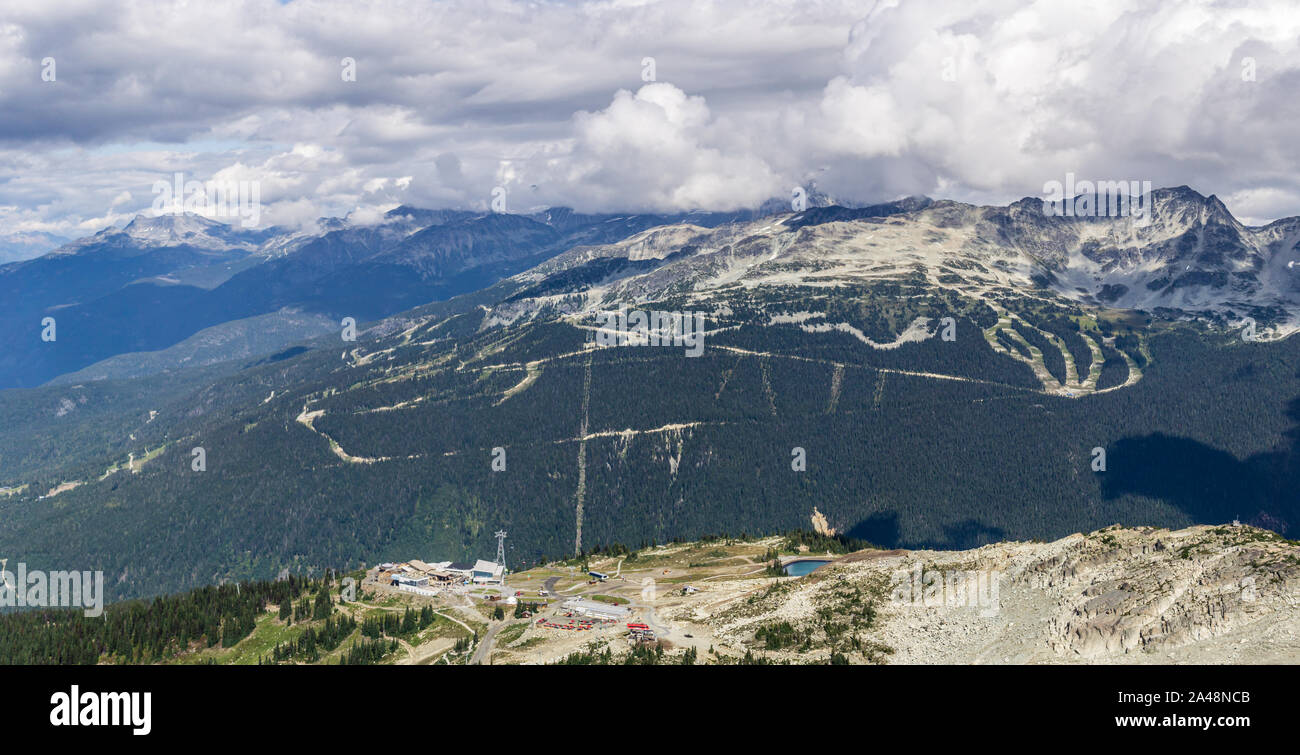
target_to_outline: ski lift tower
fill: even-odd
[[[504,546],[504,540],[508,534],[503,530],[495,532],[495,536],[498,541],[498,546],[496,560],[501,569],[501,584],[504,592],[505,582],[505,569]]]

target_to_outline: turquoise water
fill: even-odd
[[[792,576],[804,576],[831,562],[827,560],[802,560],[788,564],[785,568],[786,574]]]

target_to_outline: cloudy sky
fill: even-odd
[[[835,197],[862,203],[918,194],[991,204],[1042,194],[1044,182],[1063,179],[1144,180],[1217,194],[1248,223],[1300,213],[1300,5],[1291,0],[1221,1],[899,0],[768,0],[551,2],[499,0],[290,0],[5,0],[0,15],[0,233],[44,231],[75,237],[124,221],[153,205],[152,185],[182,171],[188,180],[260,181],[264,224],[303,225],[321,216],[371,217],[401,203],[430,207],[487,208],[495,187],[504,187],[511,212],[562,204],[591,212],[752,207],[810,182]],[[355,81],[346,81],[345,59],[355,60]]]

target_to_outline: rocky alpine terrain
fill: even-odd
[[[806,662],[808,655],[839,649],[852,661],[897,664],[1188,663],[1293,663],[1300,659],[1300,544],[1246,526],[1194,527],[1178,530],[1113,527],[1048,543],[1006,542],[966,551],[864,551],[842,557],[806,577],[764,589],[735,594],[723,603],[679,611],[679,618],[709,625],[717,640],[735,648],[764,647],[753,638],[775,622],[786,622],[805,644],[767,654],[776,661]],[[976,605],[952,600],[953,592],[926,594],[916,603],[899,594],[899,578],[918,569],[948,576],[968,572],[997,576],[996,601]]]

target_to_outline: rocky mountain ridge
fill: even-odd
[[[1186,186],[1152,191],[1146,223],[1132,216],[1061,217],[1045,211],[1042,200],[1028,198],[1001,208],[919,198],[871,208],[822,207],[705,229],[688,224],[654,229],[604,247],[578,247],[514,278],[532,287],[532,301],[517,295],[496,311],[493,321],[510,321],[537,311],[586,314],[624,302],[650,301],[687,290],[700,301],[731,287],[829,286],[923,276],[925,285],[977,298],[1025,292],[1091,308],[1131,309],[1158,313],[1173,319],[1196,318],[1240,328],[1248,316],[1259,324],[1258,337],[1282,337],[1300,328],[1300,269],[1295,268],[1300,220],[1291,217],[1256,229],[1239,223],[1216,196],[1204,197]],[[655,264],[613,265],[618,260]]]

